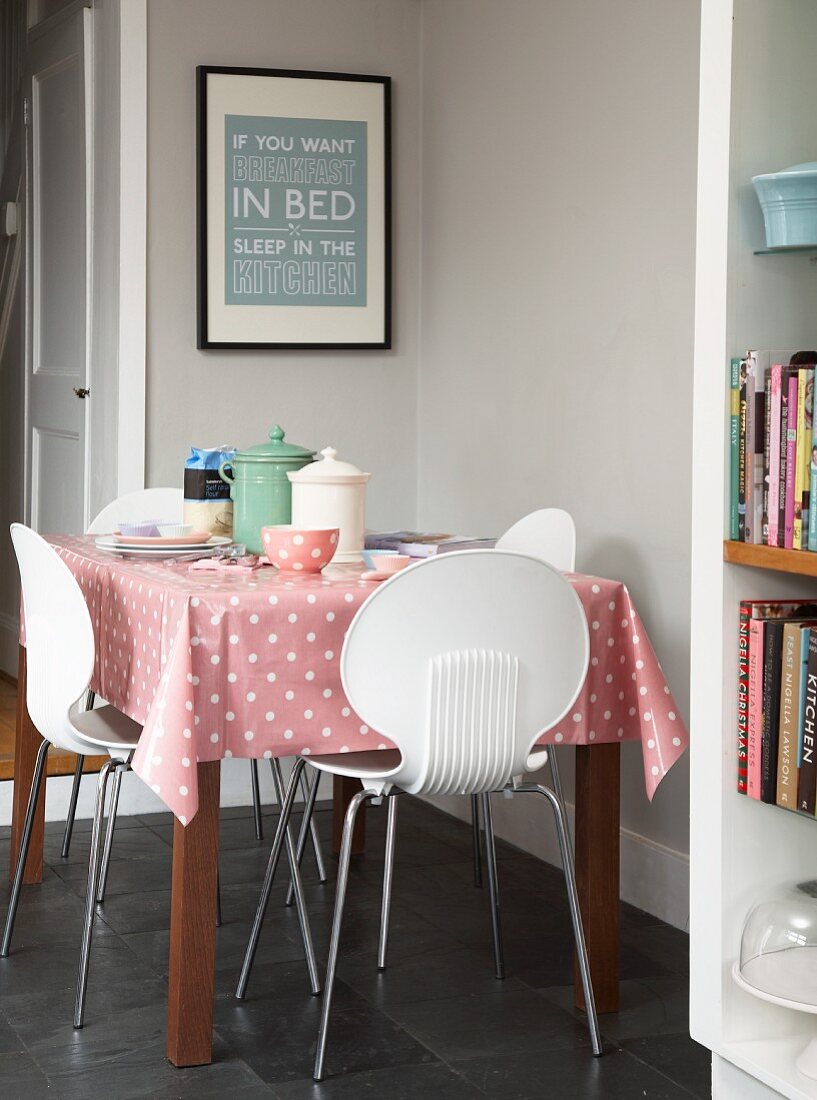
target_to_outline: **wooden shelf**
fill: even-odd
[[[810,551],[790,550],[762,545],[747,544],[738,541],[724,540],[723,561],[735,564],[805,576],[817,577],[817,553]]]

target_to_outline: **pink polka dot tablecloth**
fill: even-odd
[[[374,588],[360,577],[362,566],[330,566],[321,574],[286,578],[270,565],[254,571],[191,572],[188,563],[121,558],[96,548],[93,536],[51,536],[50,541],[76,576],[89,607],[96,637],[96,661],[91,687],[102,697],[144,726],[132,767],[185,825],[198,809],[197,762],[232,757],[252,758],[345,752],[392,747],[392,743],[362,723],[345,698],[340,681],[339,658],[345,632],[359,606]],[[651,799],[662,778],[686,748],[688,736],[656,656],[622,582],[575,574],[568,576],[584,606],[590,627],[591,663],[582,692],[565,720],[542,737],[542,743],[586,744],[638,739],[642,743],[647,794]]]

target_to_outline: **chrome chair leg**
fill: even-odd
[[[304,810],[297,845],[297,853],[298,866],[301,867],[308,837],[311,830],[314,807],[318,791],[318,785],[320,777],[320,773],[316,771],[315,780],[311,786],[307,785],[307,792],[304,806]],[[290,880],[285,901],[286,906],[292,906],[294,899],[294,889],[292,881]],[[305,774],[305,769],[301,774],[302,781]],[[303,785],[301,781],[301,790],[303,791]]]
[[[317,829],[311,811],[309,817],[309,827],[319,881],[322,885],[328,880],[323,859],[321,844]],[[305,806],[309,800],[309,789],[305,771],[301,776],[300,783],[302,796]],[[313,810],[321,773],[316,771],[313,784],[315,791],[315,795],[312,799]]]
[[[78,753],[69,805],[61,853],[62,858],[68,858],[70,847],[83,768],[84,757]],[[86,693],[85,706],[86,711],[93,710],[95,701],[95,692],[89,688]]]
[[[78,753],[76,762],[72,788],[67,815],[61,854],[62,858],[67,858],[69,854],[78,798],[84,763],[84,756]]]
[[[383,887],[381,907],[381,923],[377,967],[379,971],[385,971],[387,964],[388,938],[396,838],[398,800],[396,794],[392,793],[388,798],[388,808]]]
[[[558,799],[565,814],[565,820],[567,824],[566,806],[557,758],[555,745],[548,745],[548,757],[552,780],[552,788]],[[568,841],[570,839],[568,826]]]
[[[288,819],[284,833],[285,846],[291,879],[294,889],[295,903],[302,937],[312,993],[317,996],[321,989],[308,915],[297,856]],[[271,758],[270,761],[277,800],[283,811],[285,800],[283,779],[280,762],[277,758]]]
[[[490,798],[490,793],[485,793],[481,795],[484,821],[484,829],[491,915],[492,921],[492,930],[495,965],[495,972],[497,979],[504,979],[505,975],[500,914],[498,881],[495,846]]]
[[[38,751],[25,815],[23,831],[20,840],[18,856],[0,952],[0,957],[8,957],[11,939],[19,901],[25,865],[29,849],[36,808],[50,742],[43,740]]]
[[[298,757],[295,762],[281,810],[256,912],[247,947],[235,995],[240,1000],[244,998],[249,977],[275,874],[283,846],[285,827],[288,823],[294,801],[299,775],[305,764],[304,758]]]
[[[602,1055],[603,1051],[585,938],[583,928],[576,883],[573,856],[569,840],[566,817],[563,805],[554,791],[541,785],[517,788],[518,791],[537,793],[545,797],[551,805],[555,817],[575,940],[593,1054],[598,1057]]]
[[[337,879],[336,896],[330,945],[324,988],[322,1010],[313,1075],[314,1081],[320,1081],[323,1077],[329,1018],[339,947],[340,937],[351,853],[353,830],[358,811],[364,801],[375,796],[374,791],[361,790],[354,795],[347,808],[344,824]]]
[[[99,878],[99,883],[96,898],[97,903],[103,904],[111,855],[113,839],[116,824],[119,798],[122,776],[127,766],[120,768],[116,768],[114,776],[105,839]]]
[[[110,759],[103,766],[99,773],[96,802],[92,829],[84,922],[77,982],[73,1025],[77,1029],[82,1028],[87,989],[89,962],[100,864],[102,837],[102,823],[107,783],[110,771],[124,766],[124,760]]]
[[[471,800],[472,839],[473,853],[474,875],[474,886],[478,888],[483,885],[482,872],[481,845],[480,828],[479,801],[479,795],[473,793]]]
[[[256,840],[260,842],[263,840],[263,831],[259,780],[258,763],[257,759],[250,759],[251,771],[251,781],[255,830]]]

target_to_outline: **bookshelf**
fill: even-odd
[[[727,363],[748,348],[817,347],[817,266],[811,263],[817,249],[765,253],[762,216],[750,182],[753,175],[817,158],[817,115],[806,82],[795,75],[810,72],[817,47],[817,2],[813,0],[702,0],[696,299],[693,409],[691,727],[691,956],[690,1027],[693,1037],[713,1051],[713,1095],[721,1100],[755,1100],[782,1095],[797,1100],[817,1100],[817,1082],[799,1074],[794,1060],[815,1033],[814,1018],[758,1000],[737,987],[730,976],[745,916],[753,905],[773,895],[777,886],[817,875],[817,840],[812,821],[796,813],[768,813],[766,807],[737,793],[737,655],[738,609],[741,598],[817,597],[817,554],[726,542],[729,486]]]

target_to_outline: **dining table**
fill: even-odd
[[[363,564],[328,565],[322,572],[292,576],[272,567],[203,569],[185,561],[121,556],[97,547],[94,536],[47,536],[78,581],[89,608],[97,646],[91,690],[144,726],[131,767],[174,815],[166,1057],[178,1067],[210,1063],[212,1052],[217,890],[220,765],[225,758],[264,759],[391,748],[391,741],[361,721],[342,692],[339,659],[346,629],[375,584],[363,578]],[[565,718],[542,736],[541,743],[576,747],[575,850],[577,882],[598,1011],[615,1012],[619,1004],[619,905],[620,747],[623,741],[640,742],[648,798],[687,747],[688,735],[657,657],[624,582],[580,574],[566,574],[585,610],[590,635],[590,663],[583,688]],[[40,736],[27,713],[24,633],[21,629],[10,867],[15,865]],[[43,783],[23,881],[36,884],[42,877],[45,787]],[[358,787],[346,779],[334,781],[335,822]],[[574,984],[575,1003],[583,1007],[579,977]]]

